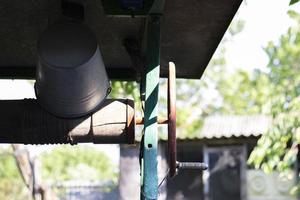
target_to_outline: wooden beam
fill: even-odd
[[[35,66],[0,66],[0,79],[35,79],[36,75],[36,70]],[[137,79],[137,75],[135,70],[132,68],[118,68],[112,67],[114,68],[106,68],[107,73],[109,78],[113,80],[128,81]]]
[[[59,118],[49,113],[41,108],[35,99],[27,99],[23,100],[4,100],[0,101],[0,109],[2,114],[0,116],[0,143],[13,143],[36,144],[61,144],[68,143],[72,144],[92,142],[98,144],[130,144],[134,143],[135,120],[134,117],[134,104],[132,100],[123,99],[119,100],[106,100],[98,111],[88,116],[77,118]]]

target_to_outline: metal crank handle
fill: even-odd
[[[177,169],[180,170],[180,169],[187,170],[206,170],[208,169],[208,165],[204,163],[196,162],[177,162]]]

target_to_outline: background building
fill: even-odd
[[[253,116],[214,116],[206,118],[203,127],[196,137],[190,138],[178,138],[177,148],[179,161],[191,161],[204,162],[209,165],[209,169],[203,173],[197,170],[181,171],[174,179],[169,179],[160,187],[160,199],[175,200],[278,200],[292,200],[297,198],[290,195],[290,189],[296,184],[296,169],[287,176],[283,177],[278,173],[266,174],[260,170],[253,169],[252,167],[247,165],[247,160],[258,139],[263,133],[267,132],[272,122],[271,117],[259,115]],[[139,189],[139,174],[135,172],[139,170],[138,144],[136,147],[122,146],[120,149],[120,182],[119,180],[120,199],[138,199],[140,194]],[[167,171],[166,154],[166,142],[161,140],[160,145],[159,167],[160,181],[165,176]]]

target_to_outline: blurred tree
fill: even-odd
[[[60,181],[75,180],[100,181],[108,181],[114,184],[109,186],[117,185],[118,175],[119,172],[117,164],[112,163],[111,159],[103,152],[92,147],[84,146],[76,146],[62,145],[57,147],[53,150],[39,155],[42,166],[41,170],[43,181],[48,183],[49,185],[54,184]],[[15,200],[32,199],[30,192],[23,181],[18,168],[11,147],[0,148],[0,199]]]
[[[225,79],[221,79],[217,85],[217,90],[219,91],[222,98],[222,106],[220,107],[218,112],[225,114],[233,114],[237,115],[246,114],[258,114],[256,113],[265,114],[270,114],[271,108],[271,102],[270,96],[272,95],[273,91],[274,84],[272,84],[268,74],[258,70],[256,70],[253,74],[243,70],[238,70],[238,71],[230,75]]]
[[[27,188],[23,181],[21,175],[20,177],[19,171],[17,167],[16,162],[13,156],[13,152],[11,148],[6,147],[4,148],[0,148],[0,199],[11,200],[17,200],[30,199],[31,197]]]
[[[290,0],[290,5],[292,5],[300,1],[300,0]]]
[[[40,156],[42,167],[42,174],[43,180],[46,180],[52,183],[59,181],[72,180],[82,180],[97,181],[112,181],[117,182],[118,172],[118,166],[112,162],[108,156],[104,153],[92,147],[84,146],[74,146],[64,145],[56,148],[50,152],[41,154]]]
[[[295,12],[290,11],[289,14],[297,22],[295,26],[289,28],[287,33],[281,36],[278,43],[270,42],[266,49],[266,52],[269,57],[268,71],[266,74],[269,80],[269,90],[272,93],[265,94],[267,99],[271,104],[270,113],[274,118],[274,123],[270,131],[259,140],[258,145],[251,155],[249,162],[255,164],[256,167],[261,167],[267,171],[271,171],[275,169],[283,171],[287,170],[295,164],[300,140],[300,119],[299,117],[300,109],[300,35],[299,31],[300,25],[300,15]]]
[[[252,153],[249,159],[249,163],[254,165],[257,168],[261,167],[267,172],[274,170],[278,170],[282,172],[290,170],[294,165],[297,159],[297,155],[300,142],[300,58],[300,15],[290,10],[289,15],[296,21],[295,25],[289,28],[286,34],[282,35],[276,43],[270,42],[265,49],[269,59],[266,72],[258,70],[253,73],[242,71],[238,71],[225,78],[219,80],[217,87],[222,97],[222,105],[219,110],[219,112],[230,114],[250,114],[261,113],[273,116],[273,125],[270,130],[259,139],[258,144]]]

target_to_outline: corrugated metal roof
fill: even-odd
[[[205,118],[202,128],[194,134],[189,135],[181,134],[177,131],[177,140],[185,141],[186,140],[212,139],[227,138],[251,137],[252,136],[257,137],[267,132],[272,125],[272,117],[264,115],[216,115],[210,116]],[[160,126],[160,133],[163,133],[158,137],[162,141],[167,141],[167,126]],[[136,141],[140,141],[141,137],[138,137],[138,134],[136,136]],[[141,132],[142,131],[137,131],[137,133]]]
[[[201,130],[197,135],[196,138],[205,138],[209,139],[214,138],[219,138],[226,137],[224,138],[236,137],[240,137],[259,136],[264,133],[266,133],[272,124],[272,117],[268,116],[261,115],[239,116],[234,116],[223,115],[219,116],[211,116],[206,118],[203,126]],[[192,139],[191,137],[187,139]],[[182,139],[184,138],[179,138]]]

